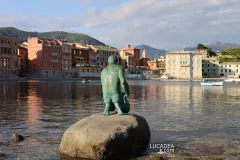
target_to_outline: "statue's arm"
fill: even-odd
[[[119,76],[121,87],[124,93],[128,94],[126,95],[129,96],[130,94],[129,87],[125,77],[125,71],[123,67],[121,66],[119,70]]]

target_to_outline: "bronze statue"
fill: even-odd
[[[118,59],[116,56],[112,55],[108,57],[108,65],[102,70],[101,75],[101,81],[102,85],[103,97],[105,105],[104,115],[107,116],[109,115],[109,111],[113,111],[117,108],[118,115],[123,115],[124,113],[128,113],[130,110],[130,106],[127,100],[127,96],[128,98],[130,93],[129,91],[129,87],[127,82],[125,78],[124,68],[120,65],[116,64],[118,63]]]

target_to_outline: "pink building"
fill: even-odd
[[[15,75],[19,74],[18,73],[18,52],[18,42],[16,38],[7,37],[3,36],[0,36],[0,77],[7,77]]]
[[[136,48],[131,48],[131,47],[128,43],[123,50],[123,52],[125,52],[130,53],[133,57],[133,69],[139,68],[140,66],[140,49]]]
[[[40,39],[36,37],[35,37],[30,38],[29,36],[28,41],[28,70],[33,76],[40,77],[50,77],[54,78],[65,77],[70,77],[74,74],[71,71],[71,45],[65,44],[66,43],[58,40],[48,39]]]

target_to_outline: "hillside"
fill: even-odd
[[[147,45],[140,45],[133,47],[136,48],[140,48],[140,52],[142,56],[142,53],[144,50],[145,49],[147,53],[150,58],[156,58],[154,57],[164,56],[166,52],[166,50],[158,49],[151,47]]]
[[[209,44],[203,44],[206,46],[209,48],[210,48],[214,51],[219,51],[232,48],[236,48],[240,47],[240,44],[231,43],[227,43],[216,41],[218,42],[216,42]],[[196,47],[186,47],[185,50],[189,50],[191,51],[196,50]]]
[[[88,42],[88,44],[97,45],[101,45],[105,46],[105,44],[98,40],[94,38],[84,34],[76,33],[70,33],[61,31],[45,32],[31,32],[23,31],[13,27],[4,27],[0,28],[0,35],[5,36],[7,36],[17,38],[20,43],[27,41],[27,39],[30,35],[30,37],[49,38],[53,38],[57,39],[66,40],[69,42],[77,42],[84,43]]]

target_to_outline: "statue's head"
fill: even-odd
[[[118,58],[114,55],[112,55],[108,57],[108,64],[117,64],[118,62]]]

